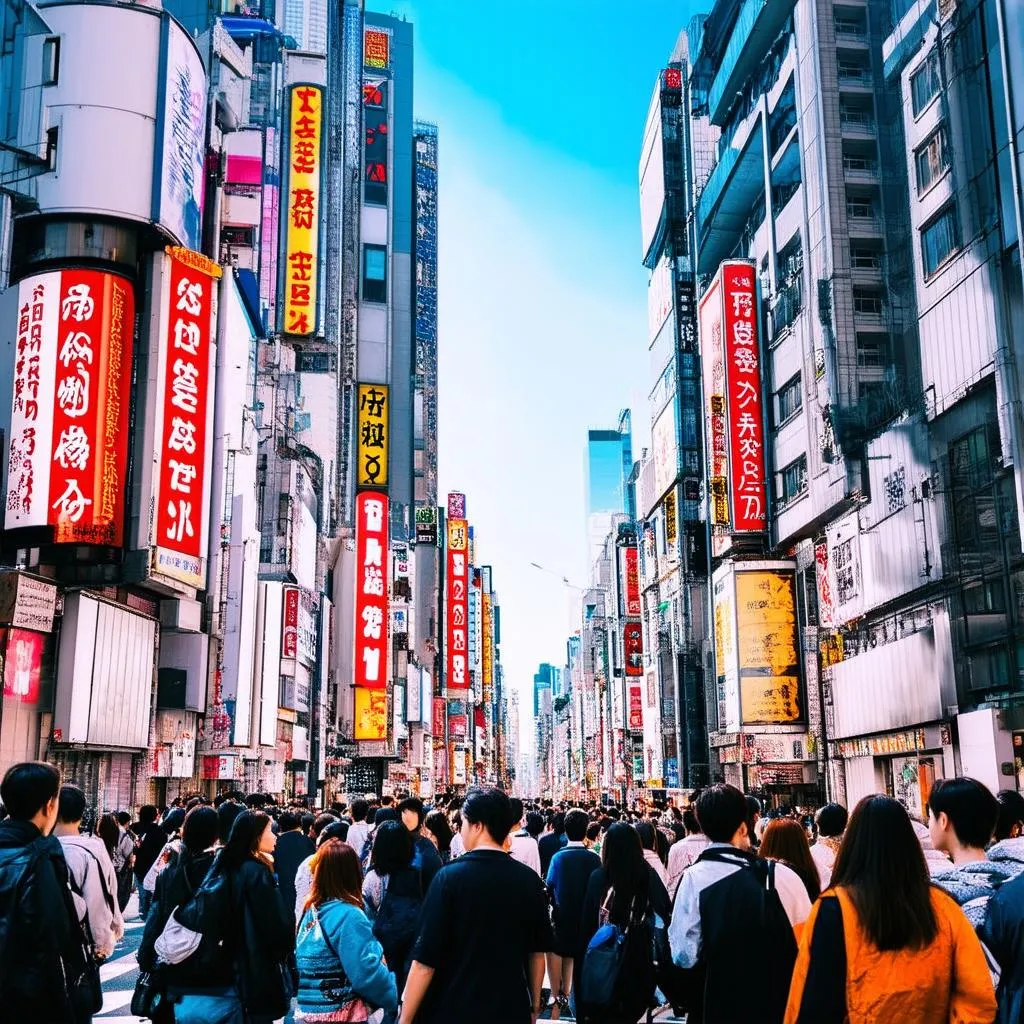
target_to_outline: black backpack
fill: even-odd
[[[697,862],[715,861],[735,865],[740,868],[703,889],[700,894],[701,946],[700,962],[689,970],[666,964],[659,973],[659,986],[675,1008],[689,1010],[689,1024],[729,1024],[741,1020],[750,1024],[782,1024],[797,953],[795,934],[775,886],[775,863],[740,850],[718,847],[704,850]]]
[[[382,946],[387,962],[399,978],[404,978],[410,962],[413,945],[418,934],[419,917],[423,901],[422,885],[419,872],[411,868],[388,876],[385,891],[372,928],[373,933]]]

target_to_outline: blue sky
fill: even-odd
[[[578,594],[559,579],[583,586],[588,578],[583,461],[588,427],[615,428],[620,408],[633,407],[634,453],[649,444],[646,287],[647,273],[641,265],[637,170],[644,121],[658,71],[666,62],[695,5],[679,0],[488,0],[368,0],[367,8],[414,22],[416,116],[439,124],[439,234],[440,490],[464,490],[477,537],[477,562],[493,565],[502,614],[502,658],[508,680],[526,694],[539,662],[564,663],[571,608]]]

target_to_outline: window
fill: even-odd
[[[859,219],[862,218],[873,219],[874,215],[874,205],[871,199],[864,197],[848,197],[847,202],[847,214],[849,218]]]
[[[860,247],[851,248],[851,263],[853,269],[880,269],[881,263],[880,252],[875,249]]]
[[[780,481],[779,501],[781,505],[785,505],[807,491],[807,464],[806,455],[801,455],[800,457],[782,469],[779,475]]]
[[[56,170],[57,164],[59,137],[59,128],[55,126],[47,129],[46,134],[46,159],[49,170]]]
[[[858,334],[856,342],[858,367],[885,367],[887,360],[887,347],[886,340],[883,336],[867,334],[863,335]]]
[[[366,244],[363,248],[363,297],[364,301],[383,303],[387,301],[387,251],[385,246]]]
[[[921,230],[921,243],[925,277],[931,277],[958,249],[960,245],[955,203],[946,208],[929,224]]]
[[[872,289],[854,288],[853,293],[854,312],[857,314],[879,316],[883,310],[883,299],[881,293]]]
[[[942,176],[949,167],[950,159],[946,128],[942,125],[915,154],[915,160],[917,179],[917,189],[919,196]]]
[[[939,60],[937,50],[933,49],[925,60],[921,67],[911,77],[910,82],[913,111],[915,117],[919,115],[938,93],[940,88]]]
[[[48,37],[44,40],[42,54],[42,85],[49,86],[58,84],[60,57],[60,37]]]
[[[782,387],[777,394],[778,410],[778,422],[783,423],[802,408],[802,394],[801,377],[798,373]]]

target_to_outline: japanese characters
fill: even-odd
[[[387,684],[388,636],[388,498],[384,493],[360,492],[356,500],[356,575],[354,680],[356,687],[371,689],[385,689]]]
[[[382,385],[360,384],[358,390],[358,407],[357,482],[359,487],[386,488],[388,481],[388,386]]]
[[[447,646],[446,683],[448,691],[467,690],[470,685],[468,666],[468,611],[469,561],[468,522],[464,519],[448,519],[446,574],[447,602]]]

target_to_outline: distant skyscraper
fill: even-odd
[[[617,429],[593,429],[588,431],[586,467],[586,505],[590,561],[595,560],[612,525],[614,515],[625,514],[635,519],[635,504],[633,486],[629,483],[633,466],[631,416],[629,409],[620,411]]]

